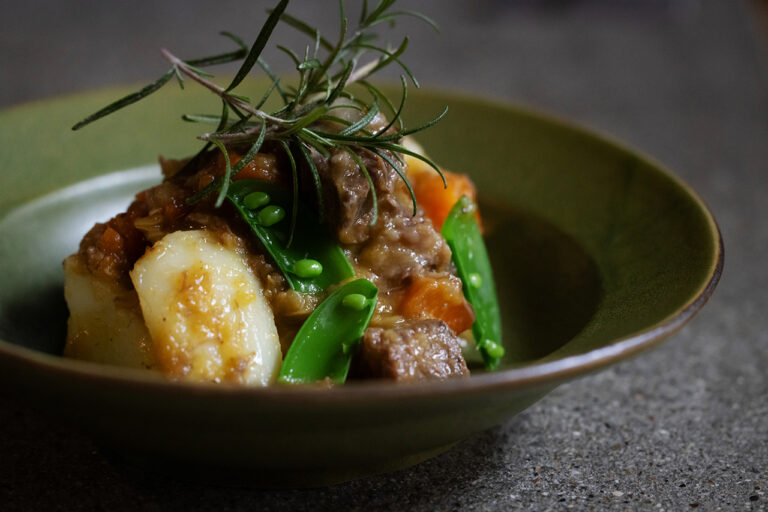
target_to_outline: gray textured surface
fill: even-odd
[[[526,412],[436,458],[408,470],[324,489],[279,492],[225,489],[180,483],[132,473],[110,463],[84,438],[12,403],[10,389],[0,401],[0,509],[132,510],[191,509],[246,510],[449,510],[545,509],[760,510],[768,508],[768,222],[768,66],[762,37],[746,3],[709,1],[579,2],[430,1],[418,2],[418,7],[442,21],[443,36],[417,32],[409,56],[423,81],[516,101],[554,112],[618,137],[670,166],[702,195],[719,220],[726,246],[726,269],[718,290],[701,315],[673,339],[651,353],[561,387]],[[4,2],[0,10],[0,105],[150,77],[164,66],[155,49],[166,44],[184,54],[198,55],[221,27],[249,33],[246,15],[229,20],[231,12],[259,13],[264,2],[156,2],[30,2]],[[326,20],[330,10],[304,0],[292,8],[319,10],[310,17]]]

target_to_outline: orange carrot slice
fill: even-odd
[[[413,280],[406,290],[400,305],[400,314],[407,318],[414,319],[441,319],[456,333],[460,333],[472,327],[475,317],[474,311],[463,295],[461,280],[455,276],[447,276],[438,278],[419,277]]]
[[[447,183],[446,187],[439,175],[430,168],[429,170],[420,170],[413,173],[409,176],[417,201],[438,232],[441,230],[443,223],[457,200],[463,195],[467,195],[472,201],[476,201],[477,192],[474,185],[468,176],[447,171],[443,171]],[[477,219],[480,224],[479,213]]]

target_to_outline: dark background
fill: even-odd
[[[173,509],[262,510],[488,510],[518,508],[537,510],[605,510],[766,509],[768,498],[768,239],[766,195],[768,188],[768,9],[764,1],[714,0],[514,1],[425,0],[402,2],[439,20],[441,35],[412,19],[401,25],[413,40],[405,58],[423,83],[516,102],[565,117],[625,141],[668,165],[699,192],[718,218],[726,246],[726,269],[718,290],[703,311],[682,333],[652,352],[564,386],[505,424],[465,441],[447,453],[408,470],[323,489],[280,492],[206,487],[130,472],[104,458],[88,440],[13,401],[13,390],[0,390],[0,510],[150,510]],[[272,1],[1,1],[0,6],[0,107],[112,85],[148,81],[167,69],[158,49],[165,46],[184,58],[230,47],[216,32],[225,28],[252,39]],[[336,30],[335,1],[294,1],[288,9],[330,31]],[[299,48],[306,40],[286,27],[280,40]],[[284,56],[266,53],[276,69],[289,69]]]

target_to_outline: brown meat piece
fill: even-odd
[[[367,180],[350,155],[340,150],[329,161],[329,174],[335,188],[335,194],[325,197],[330,199],[329,203],[331,207],[333,222],[339,241],[346,244],[364,242],[368,237],[369,227],[372,217],[372,197]],[[338,199],[337,202],[330,198]]]
[[[429,273],[448,273],[453,271],[450,249],[430,221],[420,210],[414,216],[410,196],[400,177],[382,158],[363,150],[359,154],[370,175],[376,189],[378,210],[378,220],[374,226],[370,225],[373,213],[372,204],[373,199],[368,182],[352,157],[346,152],[338,150],[328,159],[316,159],[316,164],[322,180],[330,225],[339,242],[350,248],[357,267],[364,270],[380,288],[401,288],[409,277]]]
[[[435,273],[452,273],[451,251],[444,239],[435,231],[431,221],[423,216],[398,215],[383,219],[375,226],[370,240],[361,250],[357,256],[357,263],[377,276],[376,284],[388,288],[403,286],[409,277]]]
[[[322,183],[325,205],[334,234],[341,244],[363,244],[370,238],[372,231],[370,224],[373,218],[373,198],[368,181],[352,156],[344,150],[334,150],[328,160],[315,151],[314,160]],[[408,216],[412,215],[410,198],[396,171],[381,158],[369,151],[361,150],[356,153],[365,166],[375,187],[380,224],[382,218],[393,216]]]
[[[346,151],[335,150],[329,159],[323,158],[319,153],[315,153],[315,162],[322,183],[325,206],[329,219],[338,240],[344,244],[361,243],[368,239],[369,227],[372,216],[372,198],[367,180],[356,164],[353,158]],[[364,162],[370,173],[372,169],[367,167],[368,162]]]
[[[357,363],[361,374],[366,377],[393,379],[400,382],[440,379],[469,376],[469,371],[461,352],[461,348],[458,338],[444,322],[439,320],[422,320],[391,328],[367,328],[362,341]]]

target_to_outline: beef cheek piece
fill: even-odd
[[[371,272],[373,276],[368,276],[379,288],[388,290],[402,286],[408,277],[433,273],[454,273],[450,249],[420,208],[414,216],[411,199],[403,182],[394,169],[377,156],[365,151],[358,155],[365,165],[375,187],[378,210],[378,221],[372,226],[373,212],[373,195],[367,180],[353,158],[346,151],[334,151],[330,159],[315,160],[323,185],[330,226],[336,238],[345,248],[350,250],[356,264],[364,273]]]
[[[442,320],[420,320],[402,324],[391,328],[370,328],[366,330],[357,359],[357,368],[361,377],[393,379],[402,382],[408,382],[456,377],[469,376],[469,371],[462,355],[460,341],[450,328]]]

